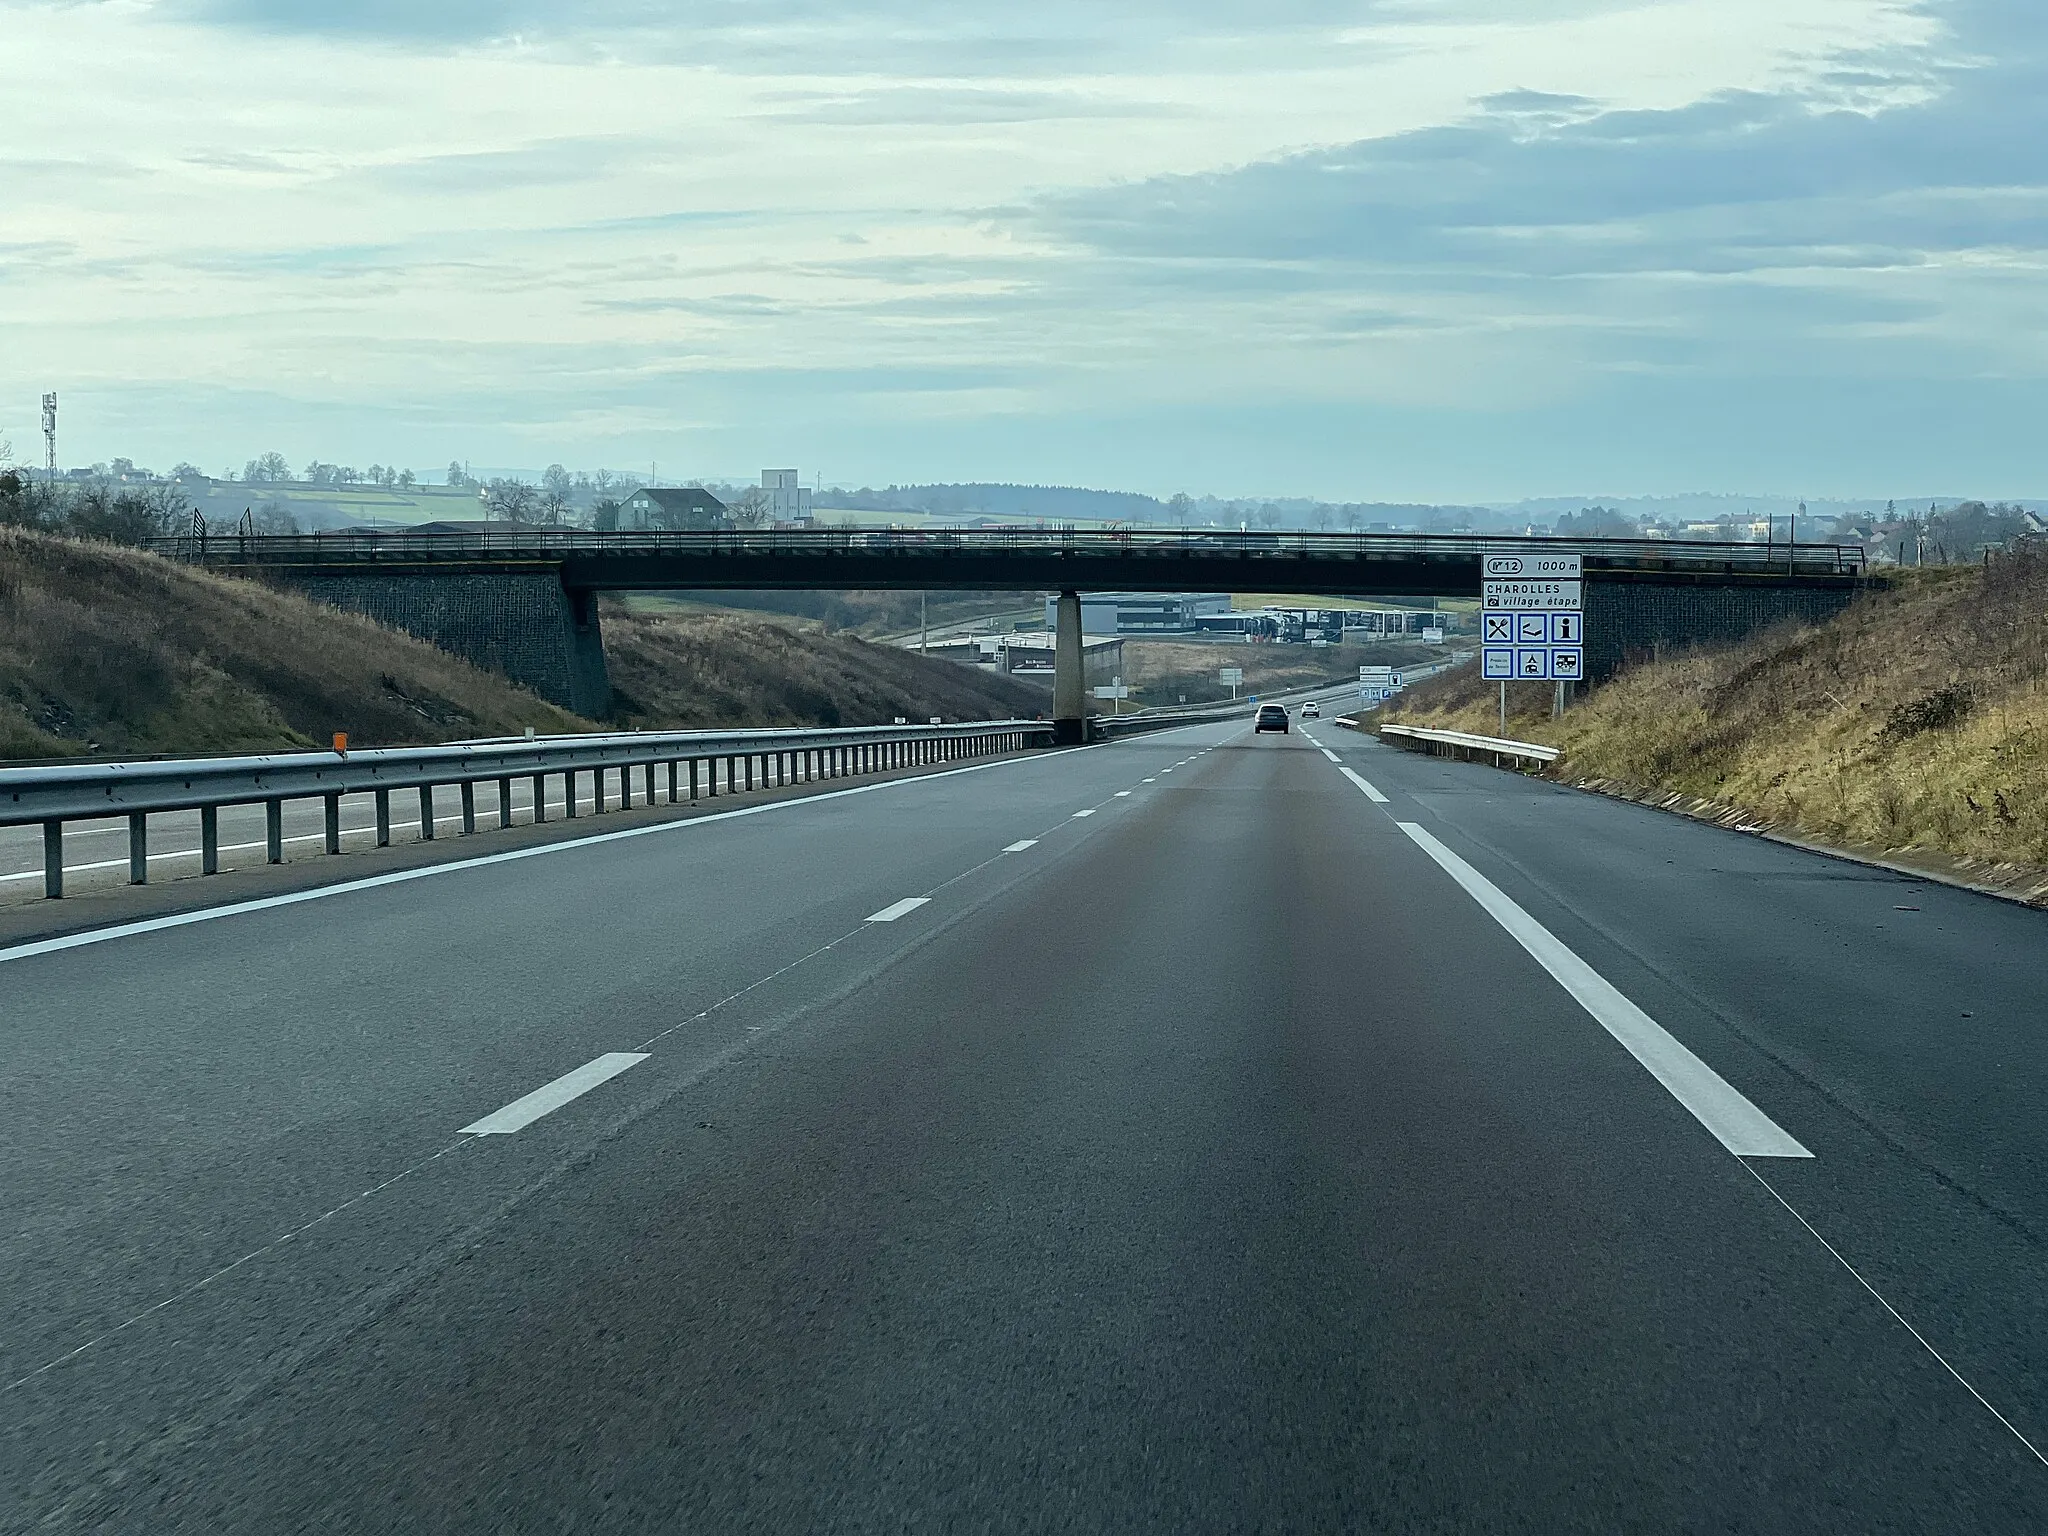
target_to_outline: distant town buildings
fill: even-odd
[[[708,491],[698,487],[642,487],[620,504],[619,529],[630,531],[708,531],[729,528],[732,524],[726,505]]]
[[[761,472],[761,486],[768,498],[767,516],[771,524],[808,523],[812,517],[812,491],[802,486],[797,469],[770,469]]]

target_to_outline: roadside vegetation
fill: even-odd
[[[338,730],[365,744],[422,743],[495,733],[587,729],[587,723],[430,645],[290,593],[180,565],[140,551],[0,526],[0,758],[54,757],[89,752],[121,754],[282,750],[324,744]]]
[[[887,724],[896,717],[961,719],[1028,718],[1050,711],[1050,692],[989,671],[828,630],[819,623],[717,612],[660,612],[607,597],[601,614],[618,716],[628,724],[659,727]]]
[[[0,526],[0,761],[92,754],[124,755],[288,750],[323,745],[339,730],[360,745],[419,744],[498,734],[592,730],[600,727],[425,642],[292,593],[182,565],[138,550],[16,526]],[[727,614],[645,618],[606,603],[606,647],[617,688],[615,723],[655,727],[884,724],[896,717],[973,719],[1043,712],[1051,696],[1028,685],[806,625]]]
[[[1507,736],[1561,746],[1557,778],[1632,795],[1677,795],[1739,810],[1770,824],[1841,847],[1938,853],[1972,864],[2048,864],[2048,543],[2035,538],[1971,566],[1902,571],[1828,624],[1782,626],[1738,645],[1634,665],[1554,722],[1549,716],[1551,685],[1510,685]],[[1499,734],[1499,688],[1468,667],[1418,685],[1379,719]]]

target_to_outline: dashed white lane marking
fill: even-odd
[[[1073,814],[1073,819],[1079,819],[1089,817],[1096,813],[1095,808],[1091,808],[1078,811]]]
[[[1148,784],[1156,782],[1156,779],[1148,777],[1142,780],[1142,782]]]
[[[1002,851],[1006,853],[1018,853],[1029,849],[1037,845],[1038,839],[1023,839],[1005,846]]]
[[[1389,804],[1388,798],[1375,787],[1349,767],[1339,764],[1340,772],[1352,782],[1375,804]]]
[[[1113,797],[1120,798],[1129,797],[1132,792],[1127,790],[1115,792]]]
[[[890,779],[681,819],[671,820],[348,881],[0,948],[0,964],[186,926],[531,859],[554,856],[631,839],[677,833],[764,814],[779,814],[836,800],[935,782],[1096,748],[1080,747],[1057,750],[1039,758],[1012,758],[900,779]]]
[[[1336,754],[1325,747],[1320,749],[1325,757],[1332,763],[1338,763],[1341,761]],[[1320,743],[1316,744],[1320,747]]]
[[[1500,890],[1418,823],[1396,822],[1400,829],[1441,867],[1730,1152],[1741,1157],[1809,1158],[1812,1154]]]
[[[928,903],[931,898],[922,896],[904,898],[870,915],[865,921],[869,922],[892,922]]]
[[[646,1052],[608,1052],[510,1103],[495,1112],[461,1128],[462,1135],[504,1135],[514,1133],[649,1058]]]

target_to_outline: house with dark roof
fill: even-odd
[[[706,490],[696,487],[647,487],[637,491],[620,504],[619,529],[635,531],[712,531],[732,528],[733,523],[725,504]]]

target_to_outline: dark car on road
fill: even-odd
[[[1262,704],[1255,714],[1255,733],[1270,731],[1288,732],[1290,728],[1289,716],[1285,707],[1277,704]]]

